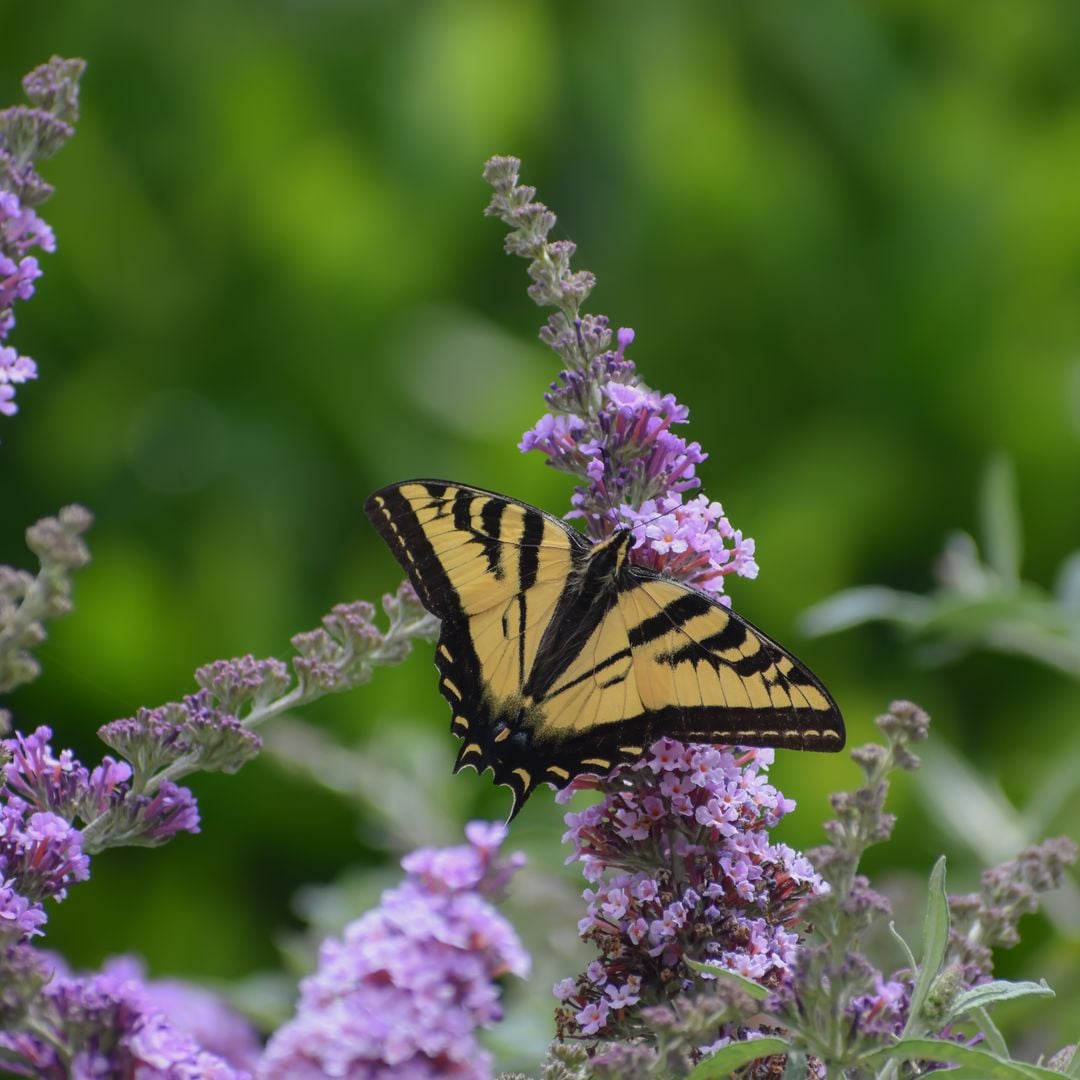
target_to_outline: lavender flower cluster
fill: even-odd
[[[136,979],[109,970],[99,976],[75,976],[64,972],[31,945],[47,921],[45,902],[63,900],[70,885],[89,878],[89,856],[117,844],[159,846],[180,832],[199,832],[199,816],[193,793],[176,781],[195,770],[234,772],[259,751],[260,739],[250,728],[292,706],[367,680],[375,665],[403,659],[414,637],[430,635],[433,623],[409,589],[383,600],[391,625],[385,634],[374,628],[372,604],[338,605],[318,630],[296,637],[295,681],[282,661],[247,657],[208,664],[195,672],[199,690],[184,698],[102,726],[99,735],[117,754],[88,769],[68,750],[54,751],[48,726],[0,740],[0,1058],[19,1076],[109,1075],[238,1077],[251,1075],[212,1054],[214,1042],[182,1032],[170,1023],[177,1009],[152,1002]],[[28,542],[42,563],[38,575],[0,566],[0,690],[31,680],[40,672],[31,650],[45,638],[44,620],[70,610],[70,573],[90,559],[82,536],[92,520],[81,508],[71,507],[27,530]]]
[[[13,919],[0,943],[0,1055],[6,1075],[42,1078],[133,1076],[143,1080],[267,1080],[335,1077],[356,1078],[448,1076],[484,1080],[491,1075],[492,1058],[477,1042],[476,1030],[502,1018],[498,980],[505,974],[527,977],[530,961],[514,931],[492,906],[524,857],[499,858],[506,826],[475,822],[466,827],[467,845],[445,849],[420,849],[405,857],[406,882],[384,894],[380,907],[348,926],[341,939],[329,939],[322,945],[319,970],[303,983],[296,1017],[279,1029],[264,1050],[253,1027],[214,993],[180,981],[147,981],[140,964],[127,957],[110,960],[99,974],[71,974],[60,960],[19,941]],[[67,831],[73,857],[66,868],[57,866],[50,847],[26,848],[26,859],[47,852],[39,874],[58,899],[68,881],[85,876],[86,860]],[[79,771],[68,754],[52,760],[55,773]],[[56,823],[42,820],[26,831],[48,832]],[[25,933],[38,932],[32,920]]]
[[[791,969],[799,937],[792,929],[802,905],[825,888],[809,862],[787,845],[770,842],[767,831],[795,807],[765,777],[774,752],[760,749],[740,753],[661,739],[634,766],[618,768],[602,781],[580,779],[556,797],[563,802],[575,791],[598,786],[605,792],[603,801],[581,812],[566,814],[567,834],[585,876],[594,886],[584,892],[588,912],[578,925],[582,938],[597,945],[601,956],[581,976],[558,983],[554,991],[562,1004],[556,1015],[561,1036],[623,1037],[644,1032],[640,1008],[669,1001],[693,987],[694,977],[686,961],[713,965],[776,987]]]
[[[296,1016],[272,1036],[258,1074],[262,1080],[314,1080],[328,1076],[358,1079],[452,1077],[482,1080],[491,1075],[491,1055],[477,1043],[475,1030],[502,1018],[497,979],[506,973],[526,977],[530,962],[515,932],[491,905],[523,858],[497,859],[498,850],[506,835],[505,826],[474,822],[466,827],[467,845],[448,849],[418,849],[403,860],[407,881],[384,894],[379,908],[346,927],[342,938],[323,942],[318,971],[303,982]]]
[[[812,862],[833,886],[807,909],[806,916],[819,930],[815,940],[802,945],[793,977],[779,986],[770,1004],[774,1013],[795,1024],[807,1016],[821,1028],[823,1045],[831,1038],[871,1044],[883,1036],[898,1036],[904,1029],[911,1000],[913,972],[903,969],[886,977],[861,953],[861,941],[871,926],[892,914],[889,902],[857,870],[867,848],[890,838],[896,819],[884,810],[891,770],[914,771],[921,763],[909,746],[927,739],[930,721],[925,711],[909,702],[897,701],[876,721],[886,738],[885,745],[869,744],[853,750],[851,756],[864,772],[864,782],[856,791],[835,793],[830,800],[836,817],[824,824],[829,843],[809,852]],[[819,984],[834,988],[828,997],[805,990]],[[844,1035],[831,1031],[839,1023]]]
[[[630,527],[635,537],[631,561],[670,575],[723,599],[724,578],[732,573],[753,579],[757,574],[754,541],[732,526],[720,505],[701,496],[686,501],[686,493],[701,486],[695,468],[708,457],[699,444],[675,434],[671,426],[688,422],[688,409],[670,396],[648,388],[625,353],[635,336],[630,328],[619,329],[615,349],[607,318],[581,314],[580,309],[594,282],[591,273],[570,271],[573,243],[547,240],[556,216],[535,198],[535,189],[518,183],[520,162],[511,157],[494,157],[486,165],[485,177],[495,191],[486,212],[511,226],[505,250],[530,259],[531,295],[537,303],[557,307],[540,336],[557,353],[566,366],[544,398],[550,410],[523,438],[518,449],[543,452],[549,464],[577,478],[570,517],[581,517],[594,540],[604,538],[617,526]]]
[[[48,919],[41,903],[46,899],[63,900],[69,885],[89,877],[89,860],[82,850],[80,833],[59,815],[46,811],[37,811],[22,799],[5,791],[0,807],[0,942],[9,943],[26,939],[42,932],[40,928]]]
[[[65,615],[71,608],[71,572],[86,565],[91,557],[82,536],[92,524],[92,516],[82,506],[65,506],[57,516],[41,519],[26,530],[27,545],[39,559],[40,569],[37,575],[0,564],[0,692],[5,692],[32,680],[39,674],[40,668],[31,650],[46,639],[45,620]]]
[[[180,831],[198,832],[198,815],[190,791],[163,780],[152,794],[132,791],[132,766],[107,757],[93,770],[86,769],[67,749],[55,755],[50,744],[51,730],[43,726],[28,736],[18,734],[0,743],[5,761],[0,792],[0,947],[20,943],[40,933],[46,918],[43,901],[64,899],[69,885],[89,878],[89,854],[98,849],[102,838],[92,833],[93,824],[110,819],[113,841],[120,830],[115,821],[123,822],[128,843],[161,844]],[[91,823],[91,829],[79,830],[76,821]]]
[[[15,387],[37,377],[36,362],[18,353],[15,348],[2,344],[15,326],[14,304],[31,296],[41,272],[37,258],[30,253],[34,248],[50,253],[56,250],[55,234],[33,209],[53,192],[36,172],[36,162],[55,153],[75,132],[72,125],[78,116],[78,84],[85,65],[82,60],[65,60],[55,57],[23,78],[23,88],[31,104],[0,110],[0,414],[9,416],[17,412]]]
[[[87,1078],[136,1077],[140,1080],[180,1080],[187,1077],[208,1080],[251,1080],[259,1053],[259,1041],[252,1026],[211,992],[176,981],[147,982],[139,965],[128,957],[109,961],[100,974],[72,975],[61,964],[26,949],[8,960],[15,981],[33,979],[39,982],[33,1028],[2,1027],[0,1045],[7,1075],[33,1077],[39,1080],[66,1080],[70,1077]]]

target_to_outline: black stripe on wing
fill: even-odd
[[[781,688],[792,704],[759,706],[687,705],[677,703],[649,712],[639,720],[650,730],[688,741],[727,741],[749,746],[762,746],[833,752],[843,749],[846,734],[840,711],[826,687],[802,662],[743,617],[688,586],[664,578],[637,566],[630,571],[640,586],[638,593],[658,605],[657,612],[630,631],[631,643],[654,641],[675,630],[682,642],[653,659],[675,671],[682,665],[710,665],[715,669],[728,668],[741,678],[761,677],[767,687]],[[720,630],[697,640],[684,629],[688,621],[717,609],[727,620]],[[720,653],[741,648],[750,638],[757,641],[757,649],[748,655],[730,659]],[[664,591],[679,593],[661,606],[650,590],[650,583],[662,583]],[[821,706],[812,705],[803,690],[814,690],[821,698]]]
[[[402,487],[420,486],[426,491],[433,505],[445,505],[447,492],[455,490],[452,485],[433,481],[419,481],[388,486],[374,493],[365,503],[365,512],[407,574],[424,607],[442,620],[461,615],[461,608],[458,595],[431,544],[411,502],[400,492]],[[455,501],[454,514],[459,512]]]

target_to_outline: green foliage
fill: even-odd
[[[1080,549],[1064,560],[1051,593],[1021,578],[1021,526],[1013,466],[1007,458],[993,458],[984,473],[979,497],[985,559],[981,556],[975,541],[967,532],[952,532],[937,563],[939,586],[930,597],[881,586],[863,586],[844,590],[814,606],[802,618],[808,633],[823,634],[849,629],[871,621],[894,623],[923,644],[922,655],[935,661],[955,660],[973,648],[1018,654],[1080,679]]]

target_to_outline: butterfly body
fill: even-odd
[[[512,788],[515,814],[538,783],[562,788],[581,773],[605,773],[617,763],[635,760],[658,738],[817,750],[841,750],[845,733],[838,709],[823,685],[798,661],[750,623],[705,594],[629,561],[634,535],[622,528],[595,545],[558,518],[505,496],[446,481],[418,480],[384,487],[369,498],[364,509],[409,576],[423,604],[443,622],[435,657],[442,692],[452,708],[452,729],[463,741],[455,767],[492,768],[496,782]]]

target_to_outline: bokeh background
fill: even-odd
[[[588,307],[638,331],[632,353],[647,381],[691,406],[690,434],[710,452],[703,487],[758,544],[761,578],[732,585],[735,606],[791,646],[830,683],[858,744],[891,698],[914,698],[933,714],[934,791],[907,778],[895,788],[896,841],[874,852],[869,868],[890,882],[914,938],[931,860],[947,851],[952,889],[973,887],[984,856],[972,839],[988,805],[1014,806],[1017,844],[1055,766],[1057,788],[1039,830],[1078,832],[1080,681],[1039,661],[977,650],[924,650],[888,625],[806,639],[798,614],[841,588],[876,582],[926,594],[948,530],[978,531],[977,487],[987,460],[1003,452],[1014,462],[1024,536],[1024,577],[1048,587],[1080,537],[1080,11],[1072,0],[985,0],[975,7],[914,0],[680,4],[189,0],[181,5],[54,0],[1,8],[0,101],[21,101],[20,75],[55,52],[88,59],[79,134],[44,171],[59,192],[43,210],[60,242],[12,340],[41,365],[15,419],[0,421],[0,558],[27,566],[23,527],[71,500],[94,509],[93,564],[78,577],[75,614],[52,625],[43,678],[8,701],[21,727],[47,722],[86,759],[96,759],[98,725],[191,691],[193,667],[223,655],[288,655],[288,640],[339,600],[378,596],[400,577],[360,510],[375,486],[414,475],[442,475],[501,490],[561,513],[570,498],[567,480],[515,449],[558,365],[535,337],[543,315],[525,296],[525,265],[502,254],[503,226],[484,217],[483,161],[493,153],[514,153],[600,282]],[[134,949],[155,973],[234,981],[270,1016],[283,999],[272,973],[304,966],[306,925],[332,926],[360,912],[395,875],[394,858],[408,843],[453,841],[470,815],[501,816],[509,797],[471,773],[449,778],[455,747],[425,645],[404,665],[267,733],[273,749],[234,777],[194,777],[204,831],[161,850],[110,852],[51,917],[49,941],[81,966]],[[515,823],[512,840],[533,859],[511,909],[541,961],[536,994],[513,990],[510,1035],[527,1060],[550,1034],[549,978],[574,973],[575,872],[562,867],[560,812],[541,792]],[[1024,946],[999,958],[1002,975],[1050,979],[1057,1001],[998,1010],[1017,1050],[1038,1053],[1077,1036],[1076,891],[1023,927]],[[781,753],[773,778],[801,806],[783,832],[797,846],[818,843],[828,791],[856,782],[848,760]]]

